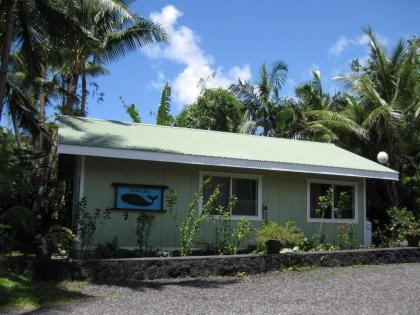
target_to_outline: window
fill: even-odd
[[[232,195],[236,196],[237,200],[235,207],[232,211],[232,217],[260,217],[259,177],[250,175],[231,175],[215,173],[202,174],[202,180],[211,179],[203,194],[203,204],[207,201],[209,197],[217,186],[219,187],[221,193],[219,199],[220,205],[227,207],[229,199]]]
[[[356,218],[355,214],[356,204],[356,186],[354,183],[324,182],[309,181],[308,184],[308,219],[312,221],[328,220],[335,221],[355,220]]]

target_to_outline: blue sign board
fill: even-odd
[[[168,187],[158,186],[134,185],[122,184],[114,184],[116,191],[115,209],[132,210],[155,211],[163,211],[163,190]]]

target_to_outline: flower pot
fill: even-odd
[[[282,245],[282,244],[280,241],[276,240],[269,240],[266,242],[267,254],[277,254],[280,252]]]

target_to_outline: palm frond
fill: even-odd
[[[241,100],[245,107],[248,111],[250,115],[254,115],[257,110],[262,106],[258,94],[257,94],[253,85],[247,82],[243,82],[239,79],[237,83],[230,85],[229,90],[240,100]]]
[[[379,106],[370,112],[370,113],[366,119],[363,123],[363,128],[372,128],[376,129],[379,133],[390,132],[394,132],[398,135],[398,130],[401,122],[400,117],[388,107],[384,106]]]
[[[161,26],[153,21],[145,18],[138,18],[132,26],[122,29],[122,30],[109,33],[106,38],[99,55],[102,59],[111,60],[124,56],[128,53],[133,52],[142,47],[148,44],[151,44],[157,42],[165,42],[167,39],[167,34]]]
[[[370,26],[364,30],[366,35],[369,37],[370,43],[370,54],[371,60],[377,64],[379,68],[378,77],[383,87],[384,96],[387,101],[391,101],[392,92],[391,94],[392,84],[392,79],[390,75],[389,67],[389,63],[386,57],[386,54],[383,47],[379,44],[376,36],[374,32]]]
[[[306,113],[308,117],[312,120],[311,123],[321,124],[327,128],[332,132],[335,132],[335,137],[338,138],[337,133],[344,134],[350,134],[365,139],[366,135],[364,128],[359,125],[354,121],[345,115],[344,114],[327,110],[313,110]]]
[[[271,66],[270,72],[270,76],[269,81],[271,86],[275,86],[279,89],[284,85],[287,79],[288,71],[288,65],[284,62],[280,60],[276,60]]]
[[[106,11],[109,13],[116,14],[121,16],[124,18],[133,20],[133,16],[129,11],[127,5],[124,1],[118,0],[82,0],[82,4],[85,8],[85,9],[98,12],[99,11]]]

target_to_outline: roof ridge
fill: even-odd
[[[167,126],[154,124],[129,122],[126,121],[107,119],[91,117],[77,117],[65,115],[58,115],[58,118],[80,119],[83,120],[103,122],[118,122],[123,123],[129,125],[138,126],[136,125],[143,126],[147,126],[157,128],[164,128],[173,129],[186,130],[196,132],[218,133],[223,134],[228,134],[233,136],[256,137],[266,140],[285,141],[301,142],[321,144],[323,145],[336,146],[332,143],[321,142],[308,140],[294,139],[279,137],[271,137],[259,135],[254,135],[242,133],[236,133],[232,132],[211,130],[194,128],[183,127],[175,126]]]

